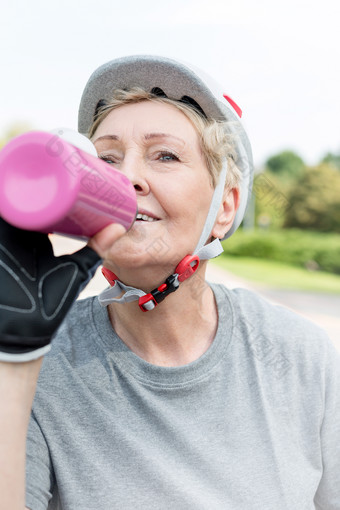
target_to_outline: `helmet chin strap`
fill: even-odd
[[[189,277],[197,270],[200,260],[207,260],[216,257],[222,253],[223,249],[220,240],[217,239],[207,244],[206,243],[209,238],[217,216],[218,211],[222,201],[225,184],[227,169],[227,161],[225,161],[220,174],[218,183],[214,191],[210,207],[200,238],[192,255],[187,255],[177,266],[174,273],[168,277],[164,283],[149,293],[147,293],[142,290],[126,285],[118,279],[116,275],[104,267],[102,271],[105,277],[112,287],[105,290],[99,294],[98,299],[102,307],[106,307],[111,303],[125,303],[138,300],[141,310],[145,312],[154,309],[158,303],[164,300],[167,295],[178,289],[180,283]]]
[[[196,247],[193,253],[198,255],[201,260],[205,260],[214,258],[221,254],[223,250],[220,240],[216,239],[208,244],[206,244],[211,234],[211,232],[216,220],[218,211],[222,202],[227,172],[227,161],[225,160],[223,164],[218,183],[214,191],[209,210],[201,235]]]

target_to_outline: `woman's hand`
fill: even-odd
[[[93,236],[86,245],[96,251],[99,256],[103,259],[107,258],[108,252],[113,244],[121,237],[126,233],[126,229],[122,225],[118,224],[111,224],[106,227]]]
[[[54,256],[52,246],[46,234],[18,229],[0,219],[0,361],[13,362],[21,362],[36,359],[48,352],[51,340],[81,290],[93,276],[101,261],[100,256],[88,246],[71,255],[66,255],[59,257]]]

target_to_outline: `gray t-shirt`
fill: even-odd
[[[321,329],[283,307],[274,306],[247,290],[229,290],[219,285],[212,285],[218,307],[219,321],[216,336],[208,351],[196,361],[182,367],[161,367],[150,364],[133,353],[113,331],[105,310],[94,297],[77,302],[68,315],[43,363],[33,408],[27,443],[27,506],[33,510],[166,510],[331,510],[340,509],[340,356]]]

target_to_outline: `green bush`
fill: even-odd
[[[310,269],[318,269],[333,273],[340,274],[340,236],[336,234],[305,231],[297,229],[277,230],[261,230],[247,231],[240,229],[229,239],[223,242],[224,250],[227,255],[260,258],[274,260]]]

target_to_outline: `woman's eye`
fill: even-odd
[[[114,159],[112,157],[108,156],[99,156],[99,159],[101,159],[107,163],[111,164],[115,164],[116,163]]]
[[[164,162],[171,161],[179,161],[179,157],[175,154],[171,152],[161,152],[159,158],[162,161],[166,161]]]

